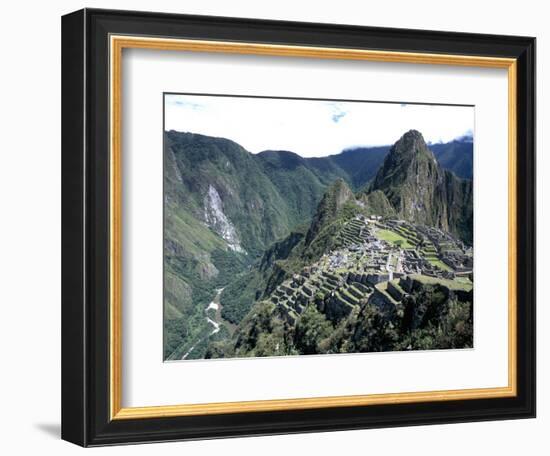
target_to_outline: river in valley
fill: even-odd
[[[211,331],[193,344],[186,353],[182,356],[181,360],[185,360],[201,342],[220,331],[220,328],[222,323],[228,328],[231,334],[235,330],[236,326],[225,320],[224,321],[221,315],[222,306],[220,302],[220,296],[224,289],[224,288],[216,289],[216,295],[204,310],[206,315],[205,317],[207,321],[211,326]],[[212,309],[215,310],[214,319],[210,318],[208,311]]]

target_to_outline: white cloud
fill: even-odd
[[[323,156],[338,153],[347,148],[358,146],[386,145],[395,143],[407,130],[416,129],[422,133],[426,141],[434,143],[448,141],[472,132],[474,128],[474,107],[361,102],[352,102],[211,96],[167,94],[165,98],[165,129],[197,133],[231,139],[254,154],[266,150],[289,150],[304,156]]]

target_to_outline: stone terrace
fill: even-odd
[[[336,249],[324,255],[319,261],[279,285],[269,298],[278,308],[282,317],[290,324],[294,324],[307,305],[313,304],[332,321],[338,321],[347,316],[357,307],[368,301],[387,314],[401,311],[401,303],[419,277],[435,281],[452,290],[455,276],[462,275],[470,277],[473,265],[472,252],[448,234],[433,228],[421,227],[399,220],[382,220],[379,216],[372,220],[359,216],[345,224],[336,238]],[[399,245],[376,238],[377,229],[390,230],[408,241],[409,248],[403,249]],[[463,290],[465,285],[461,283],[456,286],[461,299],[471,295]]]

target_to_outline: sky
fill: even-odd
[[[211,136],[228,138],[238,143],[251,153],[258,153],[265,150],[288,150],[305,157],[320,157],[339,153],[346,149],[363,146],[392,145],[408,130],[415,129],[422,133],[428,143],[447,142],[466,135],[473,135],[474,125],[474,107],[425,105],[390,103],[353,102],[212,96],[165,94],[165,130],[198,133]]]

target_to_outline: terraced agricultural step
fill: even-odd
[[[398,233],[399,234],[414,244],[418,243],[418,238],[414,235],[409,232],[409,231],[402,229],[396,229],[396,230]]]
[[[319,279],[324,283],[328,280],[334,281],[338,281],[338,277],[336,277],[331,274],[327,272],[323,272]]]
[[[333,290],[333,289],[328,288],[324,286],[321,286],[320,288],[320,292],[321,291],[326,295],[330,295]]]
[[[296,312],[292,307],[285,303],[280,303],[278,307],[279,310],[283,316],[284,317],[289,321],[293,323],[295,322],[298,316]]]
[[[437,255],[433,254],[423,254],[424,258],[429,260],[430,259],[434,259],[434,260],[438,259]]]
[[[299,316],[295,310],[287,306],[281,306],[280,309],[284,319],[286,319],[286,321],[292,325],[294,325],[299,317]]]
[[[351,305],[354,306],[359,305],[359,301],[351,295],[344,290],[340,289],[334,293],[341,299],[347,302]]]
[[[360,230],[350,229],[344,229],[343,231],[342,229],[342,234],[344,234],[350,236],[354,236],[358,235],[359,231]]]
[[[280,301],[279,303],[279,307],[280,307],[286,310],[290,310],[290,308],[287,302],[285,301]]]
[[[347,235],[343,235],[341,239],[347,244],[351,244],[355,243],[355,239],[350,236]]]
[[[360,287],[356,286],[361,284],[354,283],[347,288],[348,292],[358,299],[363,299],[365,296],[366,292],[359,288]]]
[[[433,257],[437,258],[437,253],[435,252],[428,252],[422,251],[423,256],[426,257]]]
[[[314,289],[307,285],[305,285],[302,287],[302,291],[307,295],[311,297],[314,293]]]
[[[323,275],[325,278],[329,278],[333,280],[338,281],[341,279],[341,276],[339,275],[324,271],[323,274]]]
[[[324,311],[325,314],[328,319],[334,321],[338,321],[344,318],[350,314],[354,308],[354,306],[344,300],[335,296],[326,303]]]
[[[402,289],[397,280],[392,281],[388,282],[387,288],[387,292],[397,301],[401,301],[404,297],[406,294],[404,290]]]
[[[363,274],[361,271],[350,271],[348,274],[348,283],[355,282],[360,282]]]
[[[298,302],[302,304],[305,304],[309,302],[311,298],[312,297],[306,294],[301,290],[302,291],[298,292],[296,299],[296,302]]]
[[[358,237],[359,233],[356,231],[346,231],[348,232],[343,232],[342,235],[350,238],[354,238]]]
[[[362,293],[365,294],[369,293],[372,291],[371,288],[367,287],[367,286],[360,282],[354,282],[353,284],[353,288],[354,287]]]
[[[291,288],[285,285],[280,285],[281,290],[287,295],[289,296],[293,294],[294,292]]]

